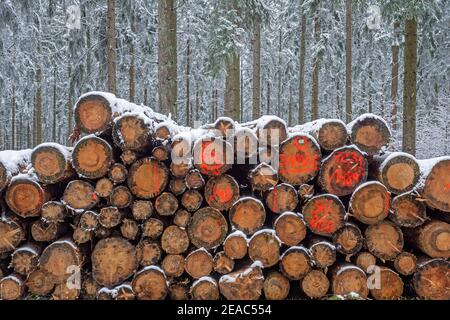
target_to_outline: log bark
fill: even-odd
[[[45,143],[39,145],[33,149],[31,156],[31,163],[40,182],[47,184],[52,184],[60,182],[68,178],[74,174],[71,163],[72,149],[55,143]]]
[[[282,183],[277,185],[269,190],[266,196],[266,203],[269,208],[272,212],[280,214],[288,211],[290,212],[295,211],[299,201],[297,192],[293,186],[286,183]]]
[[[265,278],[263,286],[264,295],[267,300],[284,300],[288,297],[290,289],[290,282],[285,276],[278,272],[272,272]]]
[[[233,204],[239,199],[240,193],[239,186],[235,179],[232,176],[224,174],[219,176],[210,178],[207,182],[205,188],[205,199],[208,204],[212,207],[221,211],[229,210]]]
[[[127,181],[129,189],[133,194],[135,196],[142,199],[151,199],[161,194],[168,184],[169,174],[168,170],[164,164],[151,158],[142,158],[136,162],[130,167]]]
[[[72,155],[72,164],[77,173],[82,177],[93,179],[101,178],[107,174],[112,162],[112,149],[109,143],[101,138],[91,135],[85,137],[78,141],[73,150]]]
[[[390,208],[390,194],[384,185],[375,181],[371,181],[363,184],[354,191],[351,197],[349,205],[349,210],[354,218],[363,223],[368,224],[374,224],[385,219],[388,216]]]
[[[448,289],[450,285],[450,279],[448,276],[450,269],[450,262],[440,259],[433,259],[422,263],[418,266],[417,270],[414,274],[412,282],[416,293],[421,299],[438,300],[450,300],[450,292]]]
[[[264,224],[266,218],[266,214],[265,209],[263,205],[260,201],[255,198],[249,197],[244,197],[235,202],[229,211],[229,219],[231,224],[235,229],[243,232],[247,235],[251,235],[260,229],[261,229]]]
[[[274,228],[275,232],[278,237],[285,245],[290,246],[295,246],[305,239],[307,232],[306,225],[304,221],[302,215],[290,212],[286,212],[279,216],[274,223]]]
[[[197,279],[206,276],[210,275],[213,270],[213,258],[210,253],[203,248],[194,251],[189,254],[185,259],[185,270],[192,278]]]
[[[188,234],[192,244],[199,248],[203,247],[209,249],[217,246],[223,243],[224,240],[228,231],[228,223],[222,214],[216,209],[209,207],[205,207],[195,212],[188,226]]]
[[[385,220],[369,226],[365,231],[366,246],[369,251],[377,257],[381,259],[390,261],[395,259],[397,255],[401,253],[404,245],[403,234],[400,228],[391,222]]]
[[[264,267],[271,267],[278,263],[280,258],[280,249],[281,245],[280,241],[276,236],[272,230],[264,229],[254,234],[250,239],[248,245],[248,254],[251,260],[255,262],[260,261]]]

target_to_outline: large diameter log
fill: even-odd
[[[207,300],[209,301],[214,300],[218,300],[220,295],[218,286],[217,281],[210,277],[202,277],[193,283],[190,289],[190,295],[192,300]]]
[[[188,232],[189,238],[194,245],[199,248],[203,247],[209,249],[217,246],[223,243],[224,240],[228,231],[228,223],[222,214],[216,209],[209,207],[205,207],[194,213],[188,226]]]
[[[265,115],[258,119],[256,126],[256,133],[260,143],[264,145],[274,146],[278,145],[284,141],[287,137],[287,126],[284,120],[274,116]]]
[[[0,254],[8,253],[9,252],[14,251],[25,238],[26,235],[23,226],[18,222],[13,219],[5,217],[0,217]]]
[[[324,191],[339,196],[345,196],[351,194],[357,186],[366,181],[368,173],[368,163],[365,157],[360,150],[353,146],[346,146],[335,150],[326,158],[322,162],[318,178],[319,184]]]
[[[314,299],[319,299],[325,296],[329,290],[330,284],[329,280],[326,275],[322,271],[318,270],[312,270],[301,280],[301,286],[302,290],[309,298]]]
[[[395,259],[402,251],[404,243],[403,234],[400,228],[389,221],[384,220],[368,227],[365,231],[366,246],[369,251],[377,257],[381,259],[390,261]]]
[[[96,245],[91,255],[92,267],[92,273],[94,278],[100,285],[110,287],[119,284],[130,277],[136,270],[138,266],[138,262],[135,247],[126,240],[118,237],[102,239]]]
[[[143,199],[151,199],[161,194],[168,184],[169,176],[169,172],[164,164],[151,158],[143,158],[134,163],[129,170],[129,175],[127,180],[128,186],[132,193],[137,197]]]
[[[143,150],[151,145],[152,124],[146,116],[138,113],[128,113],[114,119],[112,134],[114,143],[123,150]]]
[[[371,295],[377,300],[398,300],[402,296],[404,289],[404,284],[402,280],[399,275],[392,270],[388,268],[379,266],[380,270],[374,272],[379,272],[378,278],[372,285],[370,289]]]
[[[420,167],[415,157],[409,154],[401,152],[394,152],[392,153],[387,153],[381,156],[375,156],[370,166],[370,170],[379,181],[385,185],[389,192],[396,194],[402,194],[411,191],[415,186],[419,180],[420,176]]]
[[[187,233],[183,228],[174,225],[167,227],[164,231],[162,235],[161,242],[161,246],[164,251],[169,254],[180,254],[184,252],[188,249],[189,245],[189,238]]]
[[[413,228],[417,227],[423,224],[427,219],[426,206],[418,197],[411,193],[407,193],[396,196],[392,201],[390,219],[391,220],[400,227]]]
[[[217,209],[221,211],[229,210],[235,201],[236,202],[239,198],[240,192],[238,183],[236,181],[232,176],[228,175],[222,175],[210,178],[207,182],[205,188],[205,198],[208,204],[212,207]]]
[[[72,149],[55,143],[43,143],[34,148],[31,157],[31,162],[39,181],[45,184],[53,184],[64,180],[68,178],[74,173],[71,165]]]
[[[13,275],[15,274],[4,277],[0,281],[0,300],[18,300],[22,298],[25,293],[25,285],[23,281],[19,275]]]
[[[0,151],[0,192],[4,190],[8,186],[10,181],[12,177],[18,174],[23,171],[25,171],[30,161],[32,151],[30,148],[25,150],[15,151],[12,150]]]
[[[448,276],[450,271],[450,262],[442,259],[434,259],[425,262],[419,265],[417,270],[414,274],[413,279],[413,285],[416,293],[421,299],[438,300],[450,300],[450,277]]]
[[[36,269],[39,261],[40,251],[39,247],[31,244],[27,244],[20,247],[13,252],[11,256],[11,261],[10,266],[14,271],[14,272],[23,276],[26,276]]]
[[[413,245],[432,258],[443,258],[445,259],[450,258],[450,224],[437,220],[431,220],[422,225],[417,228],[405,231],[406,239]]]
[[[425,178],[422,184],[421,191],[421,195],[426,202],[425,202],[429,207],[449,213],[450,211],[450,157],[443,157],[434,159],[418,161],[421,167],[422,174]]]
[[[388,216],[390,208],[390,193],[383,184],[375,181],[370,181],[359,186],[352,194],[349,205],[349,209],[353,217],[366,224],[374,224],[385,219]]]
[[[269,190],[266,196],[266,203],[270,210],[275,213],[281,213],[289,211],[291,212],[295,210],[297,206],[299,201],[297,192],[293,186],[286,183],[282,183],[277,185]]]
[[[266,217],[266,213],[263,205],[260,201],[255,198],[249,197],[244,197],[235,202],[231,208],[229,212],[229,217],[231,224],[234,228],[243,232],[247,235],[251,235],[260,229],[261,229],[264,224]]]
[[[259,263],[255,263],[247,268],[242,269],[223,276],[220,278],[219,283],[220,292],[227,300],[258,300],[261,294],[264,284],[264,277]]]
[[[308,274],[312,267],[312,261],[310,253],[307,249],[302,246],[294,246],[296,247],[291,247],[284,252],[280,258],[280,267],[281,271],[285,276],[291,280],[299,280],[303,278],[307,274]]]
[[[276,219],[274,223],[274,229],[278,237],[282,242],[288,246],[295,246],[299,244],[306,236],[307,231],[305,222],[303,221],[303,217],[299,214],[291,212],[285,212]]]
[[[83,180],[72,180],[67,186],[65,190],[63,195],[62,200],[70,209],[77,210],[87,210],[92,208],[98,203],[99,199],[95,192],[95,188],[88,182]]]
[[[88,134],[106,131],[110,127],[112,116],[111,101],[115,101],[115,97],[113,94],[105,93],[99,93],[91,92],[80,97],[74,109],[74,115],[76,127],[83,132]]]
[[[305,134],[296,134],[283,142],[280,147],[279,154],[279,165],[278,174],[281,181],[294,185],[300,185],[313,179],[318,173],[320,168],[321,156],[320,148],[314,138]]]
[[[50,197],[49,193],[31,176],[20,174],[11,179],[11,181],[5,196],[6,202],[11,210],[20,217],[26,218],[39,216],[42,206]]]
[[[210,275],[213,270],[213,258],[210,253],[205,250],[204,248],[200,248],[190,253],[185,259],[185,270],[192,278],[197,279],[206,276]]]
[[[344,225],[346,218],[345,208],[340,199],[334,195],[328,194],[323,194],[311,198],[305,205],[302,212],[306,223],[309,229],[316,234],[326,236],[330,236]]]
[[[72,153],[72,164],[77,173],[82,177],[93,179],[101,178],[107,174],[112,161],[112,149],[108,142],[98,137],[90,135],[79,140],[75,146]]]
[[[167,295],[168,291],[168,287],[166,277],[163,271],[159,267],[153,266],[149,266],[144,268],[137,273],[133,279],[132,284],[133,291],[136,295],[137,299],[142,300],[163,300]]]
[[[342,295],[346,295],[352,293],[357,293],[360,297],[367,298],[369,291],[367,284],[367,277],[364,271],[358,267],[354,265],[348,264],[343,264],[341,265],[337,265],[332,272],[331,283],[331,289],[333,294]]]
[[[193,147],[193,156],[194,166],[203,174],[210,176],[217,176],[222,174],[229,170],[234,162],[233,151],[231,144],[221,138],[215,137],[206,137],[197,140]]]
[[[249,179],[251,183],[253,191],[266,191],[274,187],[278,184],[279,177],[277,171],[273,167],[268,164],[263,162],[254,168],[249,174]]]
[[[247,254],[248,250],[248,245],[246,235],[241,231],[236,231],[227,236],[228,237],[224,240],[223,247],[224,251],[227,256],[232,259],[240,259],[244,258]]]
[[[272,272],[265,278],[263,286],[264,295],[267,300],[284,300],[288,297],[290,289],[290,282],[285,276],[278,272]]]
[[[273,266],[279,262],[280,256],[280,252],[281,242],[278,238],[273,230],[268,229],[264,229],[255,233],[251,238],[248,245],[248,253],[251,260],[255,262],[260,261],[263,267],[269,267]]]
[[[363,151],[371,155],[377,154],[382,148],[388,144],[391,136],[391,133],[385,121],[380,117],[373,114],[362,114],[346,126],[351,133],[350,136],[350,141]]]
[[[351,255],[355,254],[360,251],[363,245],[363,237],[361,231],[355,224],[351,223],[347,223],[335,232],[332,237],[333,241],[337,251],[343,254],[347,255]]]

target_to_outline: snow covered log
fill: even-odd
[[[431,208],[440,210],[447,213],[450,213],[450,156],[435,158],[427,160],[419,160],[422,177],[417,187],[426,204]]]
[[[257,300],[261,295],[264,284],[264,278],[260,264],[256,262],[248,267],[225,275],[220,278],[219,283],[220,292],[227,300]]]
[[[72,153],[72,149],[55,143],[43,143],[34,148],[31,155],[31,163],[40,182],[47,184],[57,183],[69,178],[74,174],[71,163]]]
[[[26,150],[22,150],[16,151],[10,150],[0,151],[0,192],[7,188],[12,177],[20,173],[25,173],[31,161],[31,156],[32,152],[31,148]]]

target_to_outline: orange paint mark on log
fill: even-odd
[[[296,174],[309,173],[318,170],[319,162],[318,156],[316,153],[312,154],[313,153],[307,151],[307,148],[309,148],[312,142],[301,137],[297,137],[293,139],[293,141],[297,152],[292,155],[280,154],[280,165],[279,172],[282,174]],[[302,140],[302,143],[299,141]]]
[[[310,222],[310,227],[316,231],[321,232],[332,233],[334,230],[334,222],[328,218],[331,217],[332,213],[331,205],[334,203],[330,200],[325,200],[323,201],[318,201],[315,206],[311,212],[312,214],[312,218]]]

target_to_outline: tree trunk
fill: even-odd
[[[306,15],[302,13],[301,22],[301,31],[300,46],[299,69],[299,99],[298,122],[299,124],[303,124],[305,120],[304,113],[305,109],[304,104],[304,91],[305,83],[304,85],[305,71],[305,67],[306,35]]]
[[[403,151],[415,155],[416,149],[416,83],[417,61],[417,23],[415,19],[407,19],[405,22],[405,40],[404,59],[403,110]]]
[[[36,146],[42,142],[42,86],[41,88],[42,82],[42,71],[39,65],[36,70],[35,78],[36,84],[35,98],[34,103],[35,103],[34,116],[34,145]]]
[[[190,38],[188,38],[187,40],[186,67],[185,81],[186,99],[186,125],[190,127],[192,124],[191,104],[190,101],[190,63],[191,55]],[[195,118],[199,115],[194,115]]]
[[[108,74],[107,78],[108,90],[112,93],[116,94],[117,91],[116,86],[116,65],[117,61],[116,50],[116,37],[115,14],[115,0],[107,0],[107,25],[106,30],[107,62],[107,66]]]
[[[54,67],[53,78],[53,107],[52,114],[53,112],[52,133],[52,141],[57,141],[57,117],[58,119],[57,112],[57,88],[56,81],[57,81],[56,77],[57,73],[56,71],[56,67]]]
[[[320,52],[317,52],[314,58],[313,68],[312,75],[312,87],[311,110],[311,119],[314,120],[318,119],[319,111],[319,83],[320,61]],[[316,44],[320,41],[320,24],[318,14],[317,12],[314,18],[314,36]]]
[[[253,85],[252,92],[252,107],[253,105],[252,119],[254,120],[260,117],[261,91],[261,23],[258,19],[255,26],[253,42],[253,76],[252,81]]]
[[[281,110],[282,106],[281,105],[281,101],[282,81],[282,30],[280,27],[279,35],[279,39],[278,58],[278,64],[277,69],[278,78],[277,99],[277,104],[276,108],[277,108],[276,112],[277,116],[281,116],[283,110]]]
[[[391,122],[392,128],[395,132],[397,129],[397,111],[398,113],[397,107],[399,74],[399,51],[400,49],[399,44],[400,38],[399,40],[399,35],[400,21],[394,21],[394,42],[392,46],[392,51],[391,74]]]
[[[135,48],[132,37],[129,40],[129,44],[130,60],[131,58],[129,69],[129,101],[131,102],[135,102],[136,88],[136,76],[135,55]],[[135,23],[135,18],[133,13],[131,13],[131,30],[134,34],[136,32]]]
[[[345,26],[346,34],[345,50],[346,52],[346,82],[345,86],[346,106],[346,123],[350,122],[352,119],[352,0],[346,0],[345,4],[346,6],[346,28]]]
[[[225,96],[224,98],[225,102],[224,111],[224,115],[230,117],[234,119],[240,119],[240,58],[240,54],[234,53],[231,59],[227,65],[226,79],[225,88]]]
[[[15,87],[13,84],[12,89],[12,110],[11,129],[11,149],[13,149],[13,151],[16,147],[16,104]]]

